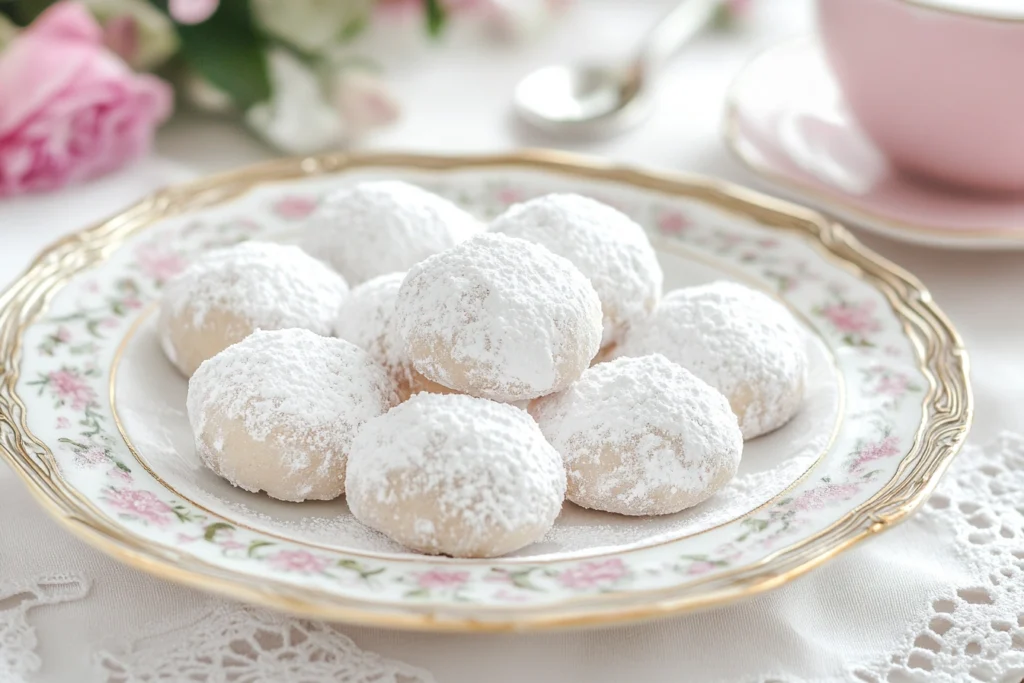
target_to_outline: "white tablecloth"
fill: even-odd
[[[922,619],[929,620],[935,597],[969,579],[970,558],[958,560],[922,540],[942,523],[927,519],[895,529],[770,595],[712,612],[641,625],[587,632],[513,636],[418,635],[350,627],[340,629],[360,647],[423,669],[399,674],[373,657],[349,668],[324,668],[309,680],[436,680],[457,683],[483,681],[675,681],[846,680],[852,662],[906,655]],[[9,472],[0,467],[0,680],[4,680],[4,614],[19,618],[18,638],[36,638],[18,651],[38,655],[38,662],[18,662],[31,681],[104,681],[119,665],[141,677],[144,665],[192,634],[244,629],[220,601],[121,566],[78,542],[47,519]],[[508,109],[509,92],[519,76],[538,65],[590,55],[608,45],[627,45],[667,3],[584,0],[562,24],[530,46],[485,46],[467,60],[464,49],[436,49],[405,63],[396,59],[391,74],[407,108],[402,123],[365,143],[369,147],[454,153],[552,144],[512,122]],[[723,98],[732,76],[747,59],[771,44],[812,29],[810,6],[805,0],[762,0],[744,31],[706,36],[679,56],[662,79],[659,108],[645,126],[614,140],[570,148],[636,164],[716,175],[757,187],[762,185],[729,156],[717,135]],[[864,241],[920,277],[959,328],[972,355],[977,412],[971,443],[985,444],[1003,429],[1019,429],[1016,416],[1024,401],[1024,254],[962,253],[932,250],[865,236]],[[121,173],[55,194],[0,202],[0,286],[10,282],[44,244],[117,210],[159,185],[268,158],[274,154],[230,122],[182,115],[161,132],[154,155]],[[1024,628],[1024,597],[1016,593],[1019,616],[1004,633],[1008,649],[1024,648],[1013,629]],[[357,652],[330,632],[327,641],[339,656]],[[33,588],[35,580],[54,575],[63,588]],[[1017,682],[1024,672],[1003,668],[1001,680]],[[915,668],[927,680],[943,680],[940,674]],[[268,674],[238,680],[285,680]],[[971,605],[956,612],[962,627]],[[392,678],[370,678],[367,672],[385,672]],[[996,450],[1015,452],[1005,441]]]

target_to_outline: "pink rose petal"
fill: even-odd
[[[215,13],[219,5],[219,0],[170,0],[169,5],[169,12],[174,20],[182,24],[197,24],[207,20],[211,16]]]

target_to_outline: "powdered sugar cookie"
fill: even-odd
[[[343,493],[347,459],[354,435],[365,422],[386,412],[397,400],[394,385],[384,370],[364,351],[344,340],[322,337],[305,330],[293,329],[267,332],[258,331],[204,362],[190,379],[186,407],[199,456],[210,469],[234,485],[252,492],[263,490],[272,497],[288,501],[333,499]]]
[[[603,313],[603,347],[618,341],[629,327],[647,316],[654,308],[661,295],[663,274],[655,253],[643,229],[620,211],[589,198],[573,194],[550,194],[511,207],[491,223],[489,229],[540,244],[571,261],[592,283],[601,301]]]
[[[447,249],[481,231],[483,227],[475,218],[449,201],[413,185],[399,181],[373,181],[338,190],[326,197],[306,222],[301,246],[310,254],[328,263],[355,285],[376,276],[405,270],[429,256]]]
[[[419,552],[467,557],[492,557],[506,554],[540,539],[550,529],[562,506],[566,483],[561,457],[544,439],[537,425],[526,412],[511,406],[463,395],[420,393],[384,415],[365,424],[351,449],[346,487],[347,502],[356,519]]]
[[[353,343],[367,351],[373,359],[385,367],[399,388],[399,392],[404,398],[410,394],[413,382],[413,369],[398,328],[395,313],[395,304],[405,273],[392,273],[373,278],[353,288],[339,309],[334,329],[336,336]]]
[[[505,402],[534,398],[564,388],[582,373],[599,349],[602,329],[600,302],[590,282],[570,262],[537,244],[489,232],[427,259],[410,269],[401,287],[396,305],[399,327],[415,369],[431,381],[461,392]]]
[[[802,403],[808,362],[804,332],[786,308],[765,294],[738,284],[723,281],[669,292],[647,320],[633,328],[615,352],[615,356],[636,356],[660,352],[689,370],[727,396],[737,416],[745,438],[750,439],[780,427],[795,415]]]
[[[622,358],[594,366],[567,390],[535,401],[530,408],[547,440],[562,454],[568,474],[567,498],[582,507],[630,515],[670,514],[698,504],[710,497],[736,474],[744,444],[736,419],[725,397],[692,374],[659,354],[634,358]]]
[[[201,256],[181,273],[166,284],[161,302],[159,325],[161,343],[166,355],[185,376],[190,376],[201,363],[232,344],[240,341],[257,329],[272,330],[303,327],[323,336],[331,333],[337,311],[349,289],[342,277],[297,247],[263,242],[246,242],[230,247],[211,251]]]

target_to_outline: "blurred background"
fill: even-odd
[[[146,0],[85,0],[79,3],[96,19],[100,45],[137,72],[150,73],[175,89],[174,103],[153,116],[159,154],[213,171],[280,152],[297,154],[353,146],[397,147],[452,152],[520,146],[555,146],[631,156],[662,165],[716,170],[723,162],[717,133],[721,102],[731,77],[750,55],[788,35],[800,34],[809,27],[808,3],[801,0],[723,2],[687,59],[685,50],[669,63],[657,82],[658,107],[652,119],[626,139],[581,143],[539,134],[515,120],[510,104],[517,82],[533,69],[553,62],[614,61],[630,55],[653,24],[677,3],[660,0],[621,2],[610,0],[227,0],[223,2],[150,2]],[[9,44],[44,11],[56,4],[39,0],[0,1],[0,45]],[[54,69],[38,63],[32,67],[36,84],[60,80]],[[0,92],[0,96],[25,97],[25,92]],[[11,57],[0,55],[0,72]],[[62,49],[54,38],[47,49]]]

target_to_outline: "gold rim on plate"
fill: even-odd
[[[919,281],[858,243],[844,228],[815,212],[729,184],[696,176],[648,172],[585,157],[545,151],[469,157],[386,154],[335,154],[274,161],[175,186],[155,193],[119,215],[63,239],[43,251],[33,264],[0,298],[0,452],[50,514],[74,534],[124,563],[170,580],[250,602],[311,617],[381,626],[436,631],[506,631],[609,624],[663,616],[722,604],[785,584],[853,545],[905,518],[928,496],[962,444],[972,418],[973,402],[968,380],[968,359],[959,335]],[[264,183],[328,174],[359,168],[390,168],[423,171],[462,171],[478,168],[517,168],[622,183],[671,195],[693,198],[753,219],[766,226],[798,233],[829,259],[874,285],[887,299],[913,345],[920,371],[930,380],[916,439],[892,478],[877,493],[830,526],[760,560],[684,586],[586,597],[538,607],[489,609],[485,619],[466,610],[388,604],[341,597],[279,581],[237,573],[126,532],[64,482],[46,445],[28,430],[25,404],[16,392],[25,330],[45,312],[52,297],[72,276],[101,262],[130,237],[158,220],[229,201]]]

